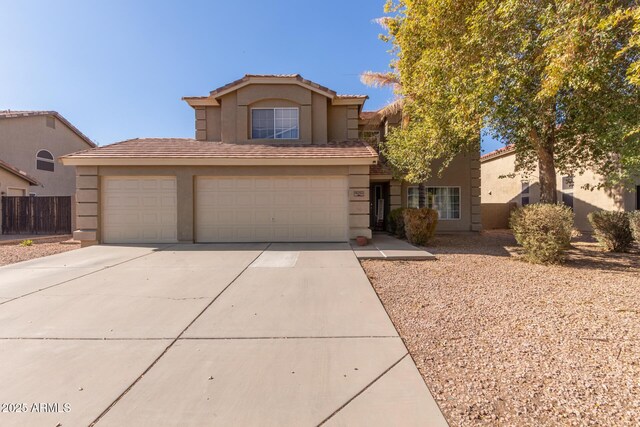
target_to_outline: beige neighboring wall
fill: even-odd
[[[28,195],[30,183],[26,180],[17,176],[17,175],[0,168],[0,196],[9,196]]]
[[[0,148],[3,160],[22,170],[42,183],[42,186],[31,186],[28,191],[44,196],[73,196],[75,192],[75,172],[73,166],[65,166],[57,160],[61,156],[82,150],[90,148],[88,144],[58,119],[54,118],[55,128],[47,127],[47,116],[42,115],[38,116],[20,117],[0,119]],[[40,170],[36,169],[36,153],[42,149],[48,150],[56,159],[54,172]]]
[[[481,169],[482,177],[482,204],[499,204],[514,203],[521,207],[522,187],[523,181],[529,181],[529,203],[538,203],[540,199],[540,191],[537,167],[529,173],[521,172],[514,173],[516,154],[512,151],[501,155],[483,160]],[[602,177],[590,170],[581,175],[574,176],[573,200],[576,228],[583,231],[592,231],[587,218],[588,213],[597,210],[631,210],[635,209],[634,191],[596,189],[592,190],[584,189],[585,185],[597,185],[602,181]],[[557,184],[556,189],[559,203],[562,201],[562,174],[558,173],[556,178]]]
[[[77,166],[78,189],[77,194],[77,225],[79,230],[74,232],[74,239],[85,241],[85,245],[101,242],[101,205],[101,179],[107,176],[175,176],[177,185],[177,234],[179,242],[194,242],[195,222],[194,212],[195,196],[194,185],[196,176],[348,176],[349,191],[345,198],[349,197],[349,238],[360,236],[371,237],[368,212],[369,184],[368,166],[232,166],[226,167],[212,166]],[[367,211],[363,210],[363,205],[367,205]]]

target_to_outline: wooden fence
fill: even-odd
[[[2,234],[71,234],[71,196],[3,196],[1,200],[2,216]]]

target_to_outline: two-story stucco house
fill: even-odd
[[[195,111],[195,139],[159,138],[133,139],[62,157],[64,164],[77,166],[77,230],[73,235],[85,244],[97,243],[315,241],[345,241],[360,236],[371,237],[371,182],[381,183],[386,187],[391,207],[404,205],[402,198],[410,198],[411,191],[390,176],[374,175],[379,159],[373,147],[360,137],[362,108],[367,97],[363,95],[340,95],[330,89],[296,75],[248,75],[212,91],[206,96],[183,98]],[[460,225],[456,229],[471,229],[471,192],[468,180],[459,184],[457,211],[452,213]],[[457,173],[468,174],[466,162]]]
[[[425,194],[424,206],[437,210],[440,217],[435,232],[466,231],[481,231],[480,192],[481,181],[480,176],[479,147],[475,150],[457,155],[441,174],[437,174],[441,164],[433,164],[434,175],[424,183]],[[419,208],[419,188],[417,184],[408,182],[393,176],[392,169],[385,164],[385,159],[381,156],[378,164],[370,166],[370,198],[371,202],[370,219],[370,227],[374,230],[385,230],[390,210],[398,208]],[[387,116],[378,111],[366,111],[361,114],[360,121],[361,138],[369,142],[376,149],[383,143],[390,129],[401,125],[402,111]]]
[[[39,184],[32,184],[25,195],[50,196],[73,196],[76,190],[75,172],[73,167],[63,165],[56,160],[61,156],[89,148],[96,147],[94,143],[61,115],[54,111],[20,111],[6,110],[0,112],[0,160],[24,172],[36,180]]]
[[[529,172],[515,172],[516,152],[513,146],[508,146],[481,156],[482,192],[483,215],[487,217],[484,225],[488,228],[502,228],[507,226],[509,209],[500,208],[509,204],[513,206],[522,206],[532,203],[539,203],[540,193],[537,168]],[[581,175],[571,176],[558,173],[556,177],[558,201],[570,206],[575,212],[575,226],[580,231],[592,231],[587,216],[590,212],[597,210],[607,210],[628,211],[640,209],[640,177],[636,182],[635,192],[625,188],[609,189],[591,189],[586,186],[596,186],[602,182],[602,176],[593,171],[588,171]]]

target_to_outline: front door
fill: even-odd
[[[377,231],[384,230],[388,211],[388,204],[387,200],[388,188],[388,183],[371,183],[370,190],[370,228]]]

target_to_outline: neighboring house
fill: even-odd
[[[22,111],[0,110],[0,159],[23,171],[39,181],[40,185],[31,185],[26,193],[39,196],[73,196],[75,192],[75,172],[73,167],[63,165],[56,160],[61,156],[81,150],[95,147],[94,143],[58,113],[54,111]]]
[[[436,228],[436,232],[451,231],[480,231],[482,227],[480,207],[480,168],[479,149],[468,153],[459,154],[442,173],[438,175],[439,164],[433,164],[434,176],[424,183],[425,191],[425,206],[438,210],[439,220]],[[389,212],[397,208],[419,208],[419,188],[417,184],[413,184],[394,177],[391,168],[385,164],[385,159],[381,156],[380,163],[370,166],[370,195],[371,205],[370,228],[375,229],[386,229]],[[400,126],[402,116],[401,111],[388,117],[377,111],[366,111],[361,114],[359,125],[361,138],[370,142],[376,149],[385,142],[385,137],[391,128]]]
[[[73,235],[85,245],[96,243],[317,241],[345,241],[360,236],[371,237],[370,220],[370,181],[385,183],[389,188],[390,206],[401,205],[401,184],[385,176],[370,177],[370,168],[378,163],[378,154],[360,135],[359,119],[367,95],[339,95],[332,90],[296,75],[248,75],[212,91],[207,96],[182,98],[195,110],[195,138],[159,138],[133,139],[65,156],[63,164],[77,166],[78,229]],[[466,186],[461,195],[461,218],[467,218],[472,201]],[[461,229],[471,229],[470,221],[465,226]]]
[[[537,168],[529,173],[523,172],[515,172],[516,151],[512,145],[481,156],[482,192],[483,220],[487,228],[500,228],[508,226],[508,210],[507,205],[520,206],[539,202],[540,194]],[[624,189],[607,190],[603,189],[584,189],[585,185],[596,186],[603,178],[596,173],[590,171],[581,175],[573,176],[558,174],[556,178],[557,182],[557,197],[559,201],[573,208],[575,215],[575,225],[577,229],[590,232],[591,228],[587,218],[588,213],[597,210],[611,210],[628,211],[640,209],[640,180],[636,181],[636,191],[631,191]]]
[[[38,186],[41,184],[33,177],[32,177],[25,172],[10,164],[0,159],[0,196],[23,196],[28,195],[30,185],[31,186]]]
[[[36,186],[40,184],[36,179],[30,176],[25,172],[0,159],[0,213],[2,212],[2,196],[24,196],[28,194],[30,186]],[[0,231],[2,224],[2,215],[0,214]]]

